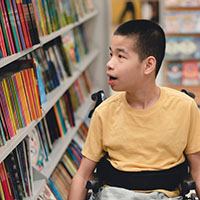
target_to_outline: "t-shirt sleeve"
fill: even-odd
[[[190,116],[191,114],[190,121],[190,126],[189,130],[187,146],[186,145],[185,153],[188,154],[196,153],[200,151],[200,112],[194,100],[191,105],[191,109]]]
[[[95,109],[95,112],[94,112],[91,120],[89,129],[87,138],[82,151],[82,155],[89,159],[93,161],[98,162],[103,155],[104,154],[102,140],[102,121],[97,111]]]

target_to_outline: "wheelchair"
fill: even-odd
[[[84,200],[88,200],[91,199],[91,195],[94,200],[98,193],[100,188],[105,184],[104,180],[105,180],[107,175],[104,175],[106,174],[101,172],[106,171],[110,171],[108,170],[111,165],[109,165],[107,159],[106,159],[108,155],[106,154],[97,164],[95,169],[93,173],[93,178],[87,182],[86,187],[87,191],[86,199]],[[180,189],[181,187],[181,194],[180,194],[183,198],[183,200],[198,200],[198,198],[195,192],[195,183],[192,179],[190,175],[189,166],[186,159],[184,171],[185,170],[184,174],[184,178],[183,179],[182,177]],[[96,102],[95,103],[94,107],[89,113],[88,117],[91,118],[94,111],[96,107],[100,104],[106,99],[105,96],[104,92],[101,90],[91,95],[91,99]],[[188,95],[192,98],[196,98],[194,94],[182,88],[181,92],[183,92]],[[178,171],[180,171],[179,168]]]

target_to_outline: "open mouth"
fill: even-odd
[[[109,80],[116,80],[118,78],[111,76],[110,75]]]

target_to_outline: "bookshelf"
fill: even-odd
[[[195,99],[198,104],[200,103],[200,96],[199,92],[200,86],[200,57],[199,53],[200,31],[199,24],[198,20],[200,16],[200,6],[199,1],[176,1],[166,0],[162,2],[162,13],[164,13],[162,17],[162,24],[166,33],[166,53],[164,63],[164,84],[175,89],[179,90],[183,89],[183,88],[192,92],[196,95]]]
[[[1,164],[22,141],[28,140],[30,132],[41,122],[46,115],[71,86],[75,84],[76,80],[80,78],[83,72],[87,71],[92,81],[93,88],[90,94],[98,90],[103,89],[108,96],[109,92],[109,89],[106,83],[106,78],[105,73],[106,69],[105,65],[108,59],[109,54],[108,51],[110,32],[110,6],[108,1],[104,0],[101,1],[93,0],[94,10],[81,17],[77,20],[58,29],[46,35],[42,36],[40,35],[38,44],[34,44],[31,47],[4,58],[0,58],[0,69],[5,69],[6,71],[7,66],[25,58],[30,58],[33,52],[43,47],[50,42],[66,33],[72,31],[77,27],[84,24],[84,29],[89,50],[89,53],[82,57],[80,61],[72,70],[72,76],[67,77],[64,81],[61,81],[59,86],[55,88],[46,95],[46,102],[42,106],[42,111],[43,117],[34,120],[25,127],[17,130],[17,134],[5,143],[7,144],[0,147],[0,162]],[[59,137],[53,144],[53,148],[49,155],[49,160],[41,171],[37,171],[33,166],[30,171],[32,184],[32,194],[22,199],[37,199],[37,197],[48,180],[65,151],[68,147],[72,139],[85,119],[93,102],[91,100],[89,95],[87,95],[84,101],[74,113],[76,126],[68,128],[67,134],[62,137]],[[78,3],[79,0],[73,2]]]

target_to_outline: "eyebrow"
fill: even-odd
[[[125,49],[121,48],[116,48],[116,51],[126,53],[124,54],[128,54],[128,53]],[[109,50],[112,51],[111,47],[109,47]]]

